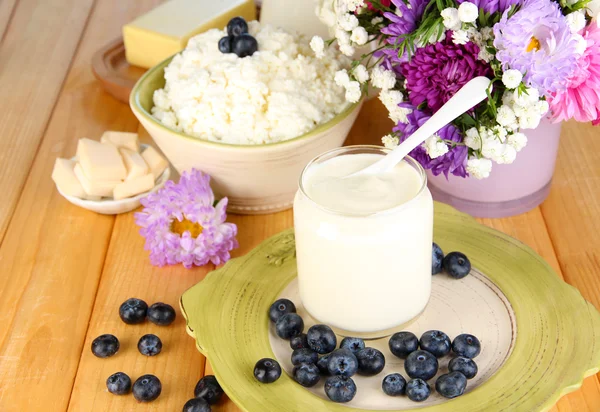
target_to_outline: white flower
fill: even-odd
[[[471,128],[466,131],[466,135],[464,139],[464,142],[466,146],[475,150],[479,150],[481,148],[481,144],[482,140],[477,129],[478,128],[472,127],[474,128]]]
[[[383,135],[382,142],[386,148],[392,149],[398,146],[399,142],[399,138],[395,136],[389,134],[384,136]]]
[[[339,28],[337,28],[335,32],[335,36],[340,46],[346,45],[350,45],[351,40],[350,39],[350,33],[343,30]]]
[[[444,155],[449,151],[447,144],[442,141],[438,135],[433,135],[427,139],[424,143],[426,151],[430,158],[434,159]]]
[[[587,48],[587,42],[585,38],[581,35],[574,32],[573,36],[577,41],[577,43],[575,51],[577,54],[582,55],[585,51]]]
[[[599,20],[600,14],[600,0],[591,0],[587,5],[587,12],[590,17],[595,20]]]
[[[491,27],[482,27],[480,31],[482,38],[483,41],[487,41],[493,38],[493,28]]]
[[[348,10],[352,12],[354,12],[361,8],[365,6],[364,0],[346,0]]]
[[[537,128],[540,122],[542,117],[539,113],[536,108],[532,107],[527,107],[529,108],[525,108],[522,114],[519,118],[519,124],[520,128],[525,129],[533,129]]]
[[[549,103],[545,100],[541,100],[535,104],[535,108],[540,115],[541,116],[543,116],[548,113],[549,109]]]
[[[479,11],[477,6],[473,3],[469,2],[464,2],[459,5],[458,11],[458,17],[461,22],[468,23],[472,23],[476,21],[479,15]]]
[[[351,81],[350,83],[346,85],[346,100],[352,103],[356,103],[357,102],[361,99],[362,95],[361,86],[360,88],[360,83],[356,81]]]
[[[503,104],[508,106],[511,107],[515,104],[515,93],[510,91],[505,91],[503,95],[502,100]]]
[[[467,167],[466,169],[469,175],[477,179],[483,179],[488,178],[492,169],[492,162],[488,159],[470,158],[467,163]]]
[[[383,22],[384,21],[383,17],[376,17],[372,19],[371,22],[372,25],[377,25]]]
[[[508,133],[507,129],[501,126],[494,126],[491,130],[492,133],[494,137],[495,137],[500,141],[504,143],[508,134]],[[515,120],[516,122],[516,117]]]
[[[567,23],[572,33],[578,33],[585,28],[587,23],[584,10],[578,10],[567,15],[566,17]]]
[[[537,103],[540,97],[538,90],[534,88],[526,88],[524,92],[520,92],[519,90],[515,90],[514,95],[515,104],[517,104],[525,107]]]
[[[356,50],[355,49],[354,47],[348,44],[342,44],[344,45],[340,45],[340,52],[346,56],[350,57],[354,55]]]
[[[494,56],[490,53],[484,48],[481,48],[478,54],[478,59],[490,63]]]
[[[392,89],[396,83],[396,78],[394,72],[385,69],[381,66],[377,66],[372,70],[371,77],[371,82],[373,86],[385,90]]]
[[[484,139],[481,151],[482,155],[486,158],[496,161],[499,159],[503,152],[503,144],[494,138]]]
[[[513,69],[509,69],[503,73],[502,80],[507,89],[513,89],[517,88],[520,84],[523,78],[523,76],[520,71]]]
[[[469,39],[468,32],[464,30],[457,30],[452,33],[452,37],[453,41],[454,44],[463,45],[469,42]]]
[[[461,26],[461,22],[458,15],[458,9],[454,8],[447,8],[441,11],[441,16],[443,19],[443,24],[447,29],[455,31],[455,30],[459,30]]]
[[[357,17],[353,14],[347,13],[344,14],[338,16],[338,23],[340,27],[344,30],[349,32],[353,30],[360,25]]]
[[[317,6],[316,10],[316,14],[319,19],[328,27],[332,27],[336,25],[336,15],[334,1],[328,0],[324,0]]]
[[[367,43],[368,39],[368,34],[365,28],[361,27],[356,27],[352,32],[350,39],[355,43],[359,45],[363,45]]]
[[[389,117],[395,124],[402,123],[408,123],[408,119],[407,116],[413,111],[410,109],[396,106],[389,110]]]
[[[514,112],[513,111],[509,106],[504,105],[499,108],[498,107],[497,113],[496,120],[499,124],[503,126],[507,126],[515,122],[516,121],[516,117]]]
[[[507,140],[507,144],[511,146],[518,152],[524,148],[526,146],[527,142],[527,138],[525,134],[518,132],[510,135]]]
[[[350,79],[346,68],[335,73],[334,81],[338,86],[345,87],[350,83]]]
[[[379,95],[379,100],[383,103],[387,110],[391,112],[393,110],[403,101],[403,95],[401,91],[395,90],[382,90]]]
[[[319,59],[323,58],[325,55],[324,48],[325,44],[323,39],[322,38],[318,36],[314,36],[311,40],[310,45],[311,49],[315,52],[316,57]]]
[[[358,65],[353,71],[354,76],[359,83],[364,83],[368,81],[369,79],[369,75],[368,71],[364,65]]]
[[[510,145],[506,144],[502,146],[501,152],[500,152],[495,160],[498,164],[512,164],[516,158],[517,154],[517,152],[515,148]]]

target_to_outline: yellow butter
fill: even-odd
[[[106,143],[102,143],[85,138],[81,138],[78,143],[77,154],[77,158],[86,177],[92,181],[113,181],[124,180],[127,175],[127,171],[120,154],[116,146]]]
[[[159,154],[157,150],[150,146],[142,152],[142,156],[154,176],[155,179],[158,179],[169,165],[166,159],[165,159]]]
[[[114,145],[118,148],[126,148],[135,152],[139,152],[140,148],[139,138],[137,133],[122,132],[114,131],[106,131],[101,138],[101,143],[110,143]]]
[[[60,158],[57,158],[55,164],[52,175],[52,179],[63,194],[80,198],[85,199],[87,195],[83,187],[76,176],[74,170],[76,162],[72,160]]]
[[[120,151],[127,169],[127,176],[125,180],[130,180],[139,177],[143,176],[149,173],[149,168],[145,161],[142,157],[140,153],[124,148],[123,147]]]
[[[171,0],[122,27],[127,60],[130,64],[145,68],[150,68],[185,48],[189,39],[198,34],[213,28],[223,29],[230,19],[237,16],[241,16],[250,21],[256,19],[256,9],[253,0]]]
[[[104,181],[100,180],[98,181],[90,179],[86,174],[81,164],[77,163],[74,168],[74,172],[77,178],[81,184],[84,190],[88,196],[109,197],[113,196],[113,191],[116,186],[122,182],[120,180],[112,181]]]
[[[114,189],[113,196],[114,200],[119,200],[135,196],[141,193],[146,192],[150,190],[154,187],[155,180],[152,174],[147,174],[147,175],[135,178],[124,182],[117,185]]]

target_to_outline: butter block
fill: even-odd
[[[149,174],[149,168],[143,157],[137,151],[133,151],[125,148],[121,148],[120,151],[124,162],[127,169],[127,174],[126,181],[139,177]]]
[[[113,193],[113,197],[115,200],[119,200],[135,196],[142,193],[146,192],[150,190],[154,187],[155,180],[152,174],[148,174],[143,176],[132,179],[118,184],[114,189]]]
[[[74,168],[74,172],[77,178],[81,184],[86,194],[90,196],[111,197],[116,186],[121,183],[121,180],[106,181],[98,180],[92,180],[87,176],[80,163],[77,163]]]
[[[76,176],[74,170],[76,162],[72,160],[60,158],[57,157],[52,174],[52,179],[63,194],[80,198],[85,199],[87,195],[83,187]]]
[[[79,140],[77,151],[77,158],[86,177],[91,181],[103,181],[101,182],[124,180],[127,175],[127,171],[120,154],[117,148],[111,144],[102,143],[85,138]]]
[[[118,148],[126,148],[135,152],[140,152],[140,147],[139,138],[137,133],[122,132],[112,131],[106,131],[101,138],[101,143],[109,143],[114,145]]]
[[[156,179],[161,176],[170,163],[160,155],[157,150],[150,146],[142,152],[142,156],[154,176],[155,180]]]
[[[150,68],[185,48],[190,38],[205,31],[215,28],[223,29],[232,17],[240,16],[249,21],[256,19],[256,8],[253,0],[170,0],[123,27],[123,35],[127,61],[133,65],[145,68]]]

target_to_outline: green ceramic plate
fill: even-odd
[[[480,368],[478,377],[470,382],[466,394],[453,400],[445,400],[434,394],[425,404],[412,404],[404,398],[383,397],[377,389],[384,374],[375,378],[357,378],[358,395],[349,406],[360,411],[418,409],[424,411],[544,411],[550,409],[560,397],[580,387],[584,378],[598,372],[600,367],[600,313],[574,288],[563,282],[534,251],[514,239],[478,224],[475,220],[444,205],[436,204],[435,239],[445,251],[460,250],[469,256],[475,269],[472,275],[460,281],[452,281],[444,275],[434,277],[432,299],[423,317],[408,328],[418,333],[432,327],[446,331],[452,336],[462,331],[477,334],[482,340],[483,352],[477,360]],[[181,303],[189,334],[196,339],[198,349],[210,360],[216,375],[227,394],[243,411],[264,412],[349,411],[348,406],[335,404],[325,399],[321,387],[311,392],[297,384],[285,373],[275,384],[262,385],[252,377],[255,361],[264,357],[277,357],[287,371],[291,367],[287,360],[289,347],[274,338],[267,316],[269,305],[280,296],[296,298],[296,267],[293,232],[289,230],[271,238],[243,257],[233,260],[184,294]],[[388,370],[403,372],[400,361],[387,354]],[[385,347],[384,342],[372,342],[373,346]],[[453,310],[457,305],[464,305],[460,310]],[[299,304],[300,315],[306,316]],[[472,311],[464,311],[470,304]]]

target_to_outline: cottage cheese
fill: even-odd
[[[326,52],[324,59],[317,59],[309,46],[310,38],[286,32],[272,26],[249,22],[249,32],[258,40],[259,50],[252,57],[240,58],[233,54],[223,54],[218,49],[218,41],[227,33],[222,30],[214,29],[192,38],[183,52],[175,57],[165,71],[166,86],[155,92],[152,114],[166,126],[202,139],[231,144],[264,144],[287,140],[304,134],[329,121],[347,107],[344,88],[334,84],[335,72],[349,67],[349,60],[330,47]]]

